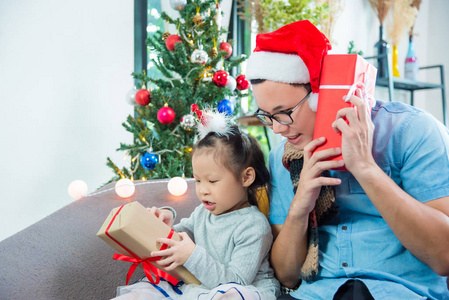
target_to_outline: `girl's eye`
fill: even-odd
[[[211,183],[215,183],[219,180],[212,180],[208,181]]]

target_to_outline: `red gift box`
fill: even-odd
[[[333,55],[331,54],[324,57],[320,81],[320,86],[314,133],[314,139],[321,137],[326,137],[326,142],[315,150],[316,151],[333,148],[341,147],[342,140],[341,133],[336,133],[332,127],[332,123],[336,120],[337,113],[340,109],[353,106],[352,104],[343,100],[343,96],[355,94],[356,88],[361,88],[364,100],[368,102],[370,111],[375,102],[373,97],[374,93],[377,71],[377,69],[360,56],[356,54],[351,54]],[[329,160],[342,160],[342,155],[330,158]],[[334,170],[346,171],[345,166]]]

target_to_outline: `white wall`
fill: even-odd
[[[133,0],[66,1],[50,0],[17,0],[13,1],[0,1],[0,167],[2,173],[0,183],[2,214],[0,218],[0,241],[37,221],[72,201],[67,194],[67,186],[73,179],[82,179],[88,184],[90,193],[112,177],[112,173],[105,165],[106,157],[111,156],[116,163],[122,161],[123,154],[115,152],[120,142],[130,142],[131,136],[120,125],[133,110],[125,101],[124,95],[132,87],[133,81],[130,75],[133,69]],[[449,0],[423,0],[416,24],[416,48],[421,65],[442,64],[447,68],[445,79],[449,78],[449,57],[446,53],[448,48],[449,19],[443,14],[449,10]],[[374,45],[378,38],[378,22],[367,0],[345,0],[345,8],[337,22],[333,39],[339,42],[334,45],[334,53],[345,53],[349,42],[354,39],[357,49],[364,51],[366,55],[374,54]],[[420,92],[416,100],[416,105],[429,111],[442,121],[440,92]],[[399,67],[402,72],[408,43],[406,35],[399,48]],[[407,102],[409,97],[407,92],[397,92],[397,100]],[[387,100],[386,93],[379,88],[380,97]],[[434,74],[421,78],[427,80],[435,80]]]
[[[88,183],[90,193],[110,179],[113,174],[105,165],[107,155],[120,162],[123,156],[115,151],[120,142],[128,142],[132,137],[123,130],[121,124],[133,108],[125,102],[125,94],[134,85],[130,74],[133,70],[133,1],[111,0],[84,0],[70,1],[48,0],[17,0],[13,1],[0,1],[0,166],[1,173],[0,190],[1,195],[0,240],[7,237],[41,219],[72,201],[67,192],[68,184],[75,179],[81,179]]]
[[[449,58],[447,51],[449,44],[448,34],[449,30],[449,20],[445,14],[449,11],[449,0],[423,0],[417,18],[414,30],[416,34],[414,41],[420,66],[443,64],[445,68],[445,79],[446,87],[449,87]],[[334,44],[333,53],[346,53],[349,41],[353,40],[357,49],[363,51],[366,56],[375,55],[374,44],[378,41],[379,31],[379,22],[367,0],[343,0],[346,4],[336,24],[333,39],[339,44]],[[415,91],[415,105],[430,112],[439,120],[443,122],[441,90]],[[408,48],[408,34],[405,33],[398,48],[398,68],[402,76],[404,72],[404,63]],[[419,80],[439,84],[440,80],[438,71],[420,71]],[[410,101],[410,93],[406,91],[395,91],[394,96],[395,100],[407,103]],[[376,92],[376,98],[381,100],[388,101],[387,89],[377,87]],[[384,40],[389,40],[387,28],[384,28]],[[446,99],[448,94],[446,89]],[[385,23],[388,24],[388,18]]]

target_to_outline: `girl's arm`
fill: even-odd
[[[259,270],[261,269],[262,262],[267,258],[272,242],[272,236],[270,228],[266,219],[259,219],[250,218],[242,221],[238,228],[234,231],[233,240],[228,242],[234,243],[231,260],[225,265],[223,262],[215,260],[204,248],[197,246],[192,255],[184,266],[201,281],[204,286],[211,289],[220,283],[231,282],[236,282],[243,285],[249,285],[253,283]]]
[[[166,270],[172,270],[174,267],[182,264],[188,270],[201,282],[204,287],[211,289],[221,283],[234,282],[244,285],[248,285],[252,284],[260,268],[263,261],[267,256],[272,242],[272,237],[270,229],[266,219],[262,222],[258,222],[253,218],[249,218],[241,221],[238,227],[233,232],[233,240],[229,241],[229,245],[234,245],[231,260],[226,264],[213,258],[202,246],[195,245],[194,249],[185,262],[177,264],[183,260],[178,260],[176,264],[169,264],[177,257],[182,258],[180,253],[186,252],[189,246],[180,244],[185,241],[179,242],[163,239],[160,241],[169,244],[170,249],[153,253],[153,256],[170,256],[157,262],[164,266],[170,266]]]

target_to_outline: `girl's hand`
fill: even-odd
[[[319,195],[322,186],[330,185],[329,186],[339,185],[342,181],[337,178],[325,177],[321,176],[323,171],[343,166],[343,161],[325,161],[324,159],[338,155],[341,153],[341,148],[336,148],[326,149],[312,153],[316,148],[325,142],[325,138],[321,137],[312,141],[304,147],[304,164],[301,172],[297,190],[293,200],[295,209],[295,211],[303,217],[308,216],[315,206],[316,201]]]
[[[174,270],[176,267],[181,266],[186,262],[194,250],[196,246],[187,233],[183,232],[178,233],[182,239],[181,241],[176,241],[171,239],[163,238],[158,238],[156,242],[167,244],[169,248],[165,250],[159,251],[153,251],[151,254],[152,257],[159,256],[164,257],[155,263],[165,268],[165,270],[170,271]]]
[[[166,209],[160,209],[158,208],[153,206],[153,207],[147,209],[158,218],[161,220],[170,227],[174,226],[173,225],[173,217],[174,217],[171,211]]]
[[[350,172],[355,176],[357,172],[365,172],[369,166],[376,164],[372,155],[374,125],[371,119],[367,104],[361,99],[361,90],[358,89],[355,96],[350,97],[350,102],[355,106],[338,110],[336,120],[332,125],[335,131],[342,133],[342,153],[346,168]]]

